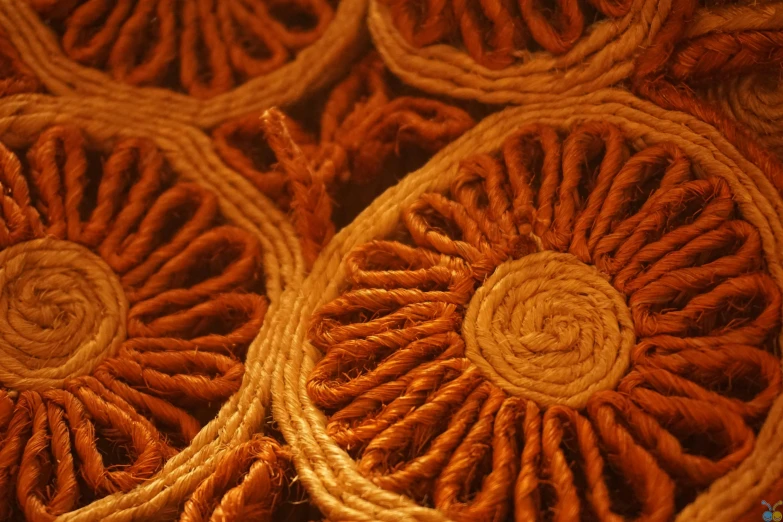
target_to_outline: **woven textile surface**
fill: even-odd
[[[779,2],[682,0],[0,0],[0,521],[557,521],[776,521],[783,488],[783,376],[780,351],[783,285],[783,122],[779,115],[783,14]]]
[[[670,113],[621,91],[598,91],[592,95],[511,109],[490,117],[378,200],[328,245],[287,313],[296,317],[279,337],[296,339],[275,388],[275,415],[294,451],[298,471],[328,517],[336,519],[487,520],[585,519],[736,520],[782,471],[772,455],[780,451],[781,369],[775,350],[780,332],[779,241],[781,200],[768,177],[710,126],[680,113]]]

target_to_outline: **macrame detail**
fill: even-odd
[[[335,233],[333,200],[341,188],[354,187],[354,196],[371,183],[381,178],[393,157],[401,157],[412,151],[423,151],[430,156],[471,128],[475,122],[467,112],[455,106],[429,98],[395,95],[388,72],[376,53],[370,53],[330,93],[320,117],[320,136],[316,138],[290,117],[278,112],[272,123],[266,115],[254,113],[226,122],[212,131],[216,150],[227,164],[248,178],[260,190],[286,210],[290,210],[301,241],[304,255],[310,265]],[[301,157],[297,165],[292,164],[292,157]]]

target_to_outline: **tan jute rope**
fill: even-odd
[[[65,56],[55,35],[40,19],[25,0],[0,0],[0,25],[25,61],[50,92],[60,95],[79,93],[130,104],[136,111],[208,128],[228,119],[275,106],[285,106],[291,104],[341,76],[364,46],[363,42],[367,39],[364,27],[367,0],[347,0],[341,1],[327,30],[319,40],[300,52],[293,61],[271,73],[253,79],[233,90],[206,100],[199,100],[183,94],[158,88],[136,87],[118,82],[105,73],[77,64]]]
[[[15,390],[40,390],[61,386],[66,379],[90,373],[102,360],[114,354],[125,337],[128,304],[118,278],[103,260],[79,244],[48,238],[18,244],[0,252],[0,382]]]
[[[466,346],[466,356],[486,375],[510,394],[531,399],[542,405],[563,404],[576,408],[583,407],[591,395],[597,391],[614,388],[626,371],[635,338],[631,316],[623,298],[595,268],[584,264],[571,254],[543,251],[500,265],[474,294],[466,313],[462,331]]]
[[[278,211],[273,203],[253,189],[249,182],[221,162],[212,149],[209,138],[192,128],[167,120],[154,118],[112,101],[82,97],[76,99],[56,98],[40,95],[18,95],[0,100],[0,140],[9,147],[24,146],[44,129],[57,124],[77,125],[92,142],[99,145],[123,137],[144,137],[153,141],[164,153],[173,170],[182,178],[200,184],[218,195],[222,214],[233,224],[251,232],[262,245],[266,292],[270,304],[265,323],[247,352],[244,379],[239,391],[226,402],[213,420],[203,428],[188,446],[168,461],[161,472],[141,486],[125,494],[110,495],[76,511],[60,516],[59,520],[77,521],[90,520],[128,521],[155,517],[163,510],[180,503],[212,472],[224,453],[260,431],[266,418],[270,395],[270,384],[277,348],[263,341],[281,321],[277,316],[283,290],[298,286],[303,278],[304,266],[296,235],[283,214]]]
[[[671,10],[671,0],[634,0],[627,15],[615,20],[606,19],[593,25],[589,33],[576,43],[571,50],[559,56],[544,52],[531,52],[519,64],[493,71],[478,64],[465,52],[449,45],[435,45],[418,48],[411,46],[396,29],[388,8],[376,0],[371,0],[368,22],[373,40],[389,69],[407,83],[425,91],[459,98],[474,99],[487,103],[511,103],[518,104],[549,100],[562,95],[579,95],[614,85],[631,76],[634,58],[642,48],[650,44]]]
[[[783,100],[783,87],[779,74],[763,69],[753,73],[723,76],[717,81],[708,81],[703,85],[694,86],[700,93],[730,116],[747,126],[756,133],[762,143],[778,153],[783,152],[783,112],[780,107]],[[683,35],[683,40],[694,39],[712,34],[724,34],[760,31],[779,31],[783,29],[783,2],[753,2],[727,5],[721,5],[697,10]]]
[[[507,109],[489,117],[471,131],[436,155],[427,165],[409,176],[378,199],[350,225],[341,231],[324,251],[301,288],[285,297],[279,317],[285,317],[287,321],[278,324],[266,341],[280,347],[281,357],[277,366],[273,387],[275,418],[292,449],[294,462],[300,479],[326,517],[337,520],[438,521],[447,519],[442,513],[419,505],[403,496],[383,490],[361,475],[355,462],[326,433],[326,416],[311,402],[306,389],[307,379],[320,354],[306,339],[312,313],[319,306],[337,297],[346,277],[346,254],[356,246],[392,233],[400,222],[402,211],[425,192],[444,191],[456,176],[461,159],[476,153],[496,151],[507,136],[522,125],[536,123],[564,129],[586,122],[601,121],[618,127],[631,142],[641,147],[665,141],[676,145],[693,161],[695,172],[720,177],[728,183],[743,217],[758,228],[769,272],[778,285],[783,285],[783,268],[780,260],[783,253],[783,201],[763,172],[740,153],[713,127],[689,115],[665,110],[623,91],[601,90],[589,95]],[[749,457],[738,467],[718,480],[678,515],[677,521],[732,522],[749,509],[756,496],[762,494],[783,471],[783,462],[779,457],[783,448],[783,398],[778,398],[771,410]]]

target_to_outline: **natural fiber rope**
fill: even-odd
[[[688,0],[678,5],[668,27],[660,33],[653,45],[640,56],[633,84],[636,91],[664,107],[688,112],[719,127],[725,135],[732,136],[740,150],[751,151],[753,155],[763,154],[761,146],[765,145],[774,150],[779,149],[781,126],[778,122],[779,75],[771,70],[778,69],[783,61],[783,5],[778,2],[742,3],[698,8],[696,1]],[[730,115],[730,119],[723,118],[723,114]],[[741,124],[735,125],[731,117]]]
[[[525,124],[534,123],[561,128],[592,121],[618,126],[629,142],[648,145],[663,142],[675,144],[693,161],[697,172],[710,174],[726,181],[745,219],[758,229],[767,268],[779,287],[783,281],[783,272],[779,261],[781,253],[783,202],[764,172],[736,150],[716,129],[686,114],[666,111],[620,91],[600,91],[590,95],[508,109],[487,119],[375,202],[351,225],[339,233],[321,255],[301,290],[285,300],[283,311],[290,321],[277,327],[274,333],[274,343],[290,346],[287,358],[278,364],[274,408],[275,417],[292,449],[298,475],[326,517],[342,520],[445,520],[442,513],[422,507],[395,493],[384,491],[359,474],[356,463],[327,435],[325,419],[308,395],[306,382],[319,356],[317,351],[304,339],[314,308],[335,298],[346,277],[347,264],[346,253],[359,245],[392,232],[400,222],[402,210],[427,191],[443,191],[457,174],[460,161],[471,154],[497,150],[508,135]],[[783,471],[783,465],[774,458],[783,448],[783,400],[778,399],[769,411],[752,452],[737,468],[714,482],[710,489],[679,513],[677,520],[732,521],[751,508],[750,502],[765,491]]]
[[[475,293],[467,310],[462,331],[466,345],[465,354],[493,382],[512,395],[531,399],[540,405],[562,404],[576,408],[583,407],[595,391],[614,388],[627,369],[630,359],[630,351],[635,342],[631,315],[622,297],[595,269],[585,265],[572,255],[545,251],[500,265]]]
[[[337,205],[331,200],[347,190],[353,195],[362,193],[362,199],[369,200],[377,189],[369,184],[387,177],[394,159],[405,158],[410,151],[434,153],[474,125],[474,120],[466,111],[444,102],[419,96],[398,96],[392,84],[391,76],[376,53],[371,52],[355,66],[350,74],[330,91],[320,118],[320,139],[316,139],[291,118],[276,110],[262,113],[252,113],[226,122],[213,130],[216,151],[225,162],[249,179],[262,192],[277,202],[281,210],[288,211],[301,240],[304,255],[309,268],[321,249],[334,235],[333,208]],[[360,207],[360,202],[347,202],[351,208]],[[264,145],[269,147],[271,154],[264,156]],[[270,125],[269,114],[274,114],[274,124]]]
[[[185,505],[179,522],[230,522],[242,520],[252,520],[262,522],[271,522],[286,480],[290,479],[290,458],[286,450],[272,439],[255,435],[253,439],[236,447],[225,455],[213,474],[201,483]]]
[[[693,18],[681,27],[681,34],[676,36],[676,45],[667,65],[667,73],[673,80],[696,83],[713,78],[722,80],[755,70],[767,70],[783,63],[783,5],[777,2],[694,8],[692,2],[685,2],[693,9]]]
[[[51,93],[62,95],[78,93],[129,104],[137,112],[191,124],[203,128],[209,128],[229,118],[240,116],[248,112],[292,104],[342,75],[351,60],[362,48],[365,37],[363,22],[366,11],[366,0],[342,0],[331,22],[320,39],[300,52],[293,61],[268,74],[257,77],[232,90],[205,100],[197,99],[187,95],[152,87],[136,87],[112,79],[105,73],[77,64],[66,56],[55,36],[26,1],[2,0],[0,4],[0,27],[4,30],[24,61]],[[126,35],[127,45],[133,45],[134,36]]]
[[[4,33],[0,33],[0,75],[2,75],[2,80],[0,80],[0,95],[5,96],[29,92],[35,92],[41,90],[41,86],[35,75],[22,60],[18,53]]]
[[[118,278],[101,259],[77,244],[48,238],[20,243],[0,252],[0,361],[0,383],[5,387],[17,390],[42,390],[62,386],[66,379],[91,373],[102,360],[115,354],[125,337],[125,327],[128,304]]]
[[[391,71],[407,83],[425,91],[460,98],[473,99],[487,103],[508,103],[521,104],[549,100],[561,95],[579,95],[616,84],[630,76],[634,68],[633,61],[638,52],[653,40],[669,14],[672,4],[669,0],[634,0],[626,14],[620,18],[603,20],[594,24],[588,33],[563,54],[557,55],[546,52],[526,53],[521,63],[493,70],[476,63],[468,54],[449,45],[435,45],[417,48],[408,43],[395,26],[389,9],[378,0],[370,0],[369,27],[375,44]],[[576,6],[577,2],[561,2],[560,6]],[[536,25],[548,26],[546,20],[539,20]],[[570,15],[560,13],[565,19]]]
[[[215,418],[198,433],[187,447],[169,459],[157,475],[128,493],[110,495],[76,511],[60,516],[64,520],[128,520],[154,516],[166,507],[180,502],[212,471],[227,449],[250,438],[263,424],[269,399],[269,381],[275,360],[275,353],[261,343],[274,324],[283,287],[297,286],[302,277],[303,265],[295,233],[274,204],[256,193],[243,177],[225,167],[212,150],[209,139],[199,132],[171,121],[153,118],[111,101],[81,97],[77,100],[31,95],[20,95],[0,100],[0,139],[9,146],[20,146],[49,126],[60,124],[77,125],[95,140],[111,141],[121,137],[145,137],[151,139],[165,154],[170,165],[183,178],[191,180],[217,194],[221,213],[233,224],[252,233],[261,242],[267,296],[271,303],[263,326],[248,350],[245,360],[245,373],[238,392],[228,399]]]
[[[777,76],[772,76],[759,72],[736,77],[711,85],[703,93],[705,98],[756,133],[760,142],[779,155],[783,152],[783,114],[780,109],[783,98],[783,91]]]

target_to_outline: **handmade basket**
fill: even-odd
[[[476,2],[454,1],[425,3],[418,0],[371,0],[368,24],[375,44],[391,71],[407,83],[425,91],[494,104],[535,102],[566,95],[579,95],[616,84],[632,75],[635,57],[652,43],[672,11],[672,2],[655,0],[589,1],[563,0],[550,10],[532,1],[507,2]],[[598,21],[590,23],[594,16]]]
[[[100,2],[80,0],[3,0],[0,4],[0,25],[25,62],[50,92],[59,95],[78,94],[95,96],[130,104],[138,111],[207,128],[250,111],[291,104],[339,77],[361,50],[366,37],[363,23],[366,11],[366,0],[342,0],[335,6],[328,0],[294,2],[275,0],[265,3],[248,4],[240,0],[221,2],[174,2],[162,1]],[[275,18],[276,9],[287,9],[297,6],[304,12]],[[296,25],[301,17],[312,19],[313,27],[300,28]]]
[[[546,512],[555,521],[627,519],[734,522],[783,474],[783,403],[780,353],[783,211],[781,165],[764,157],[746,157],[713,127],[688,114],[667,111],[622,91],[607,91],[508,109],[489,117],[377,200],[325,248],[302,287],[285,298],[280,312],[289,319],[269,336],[284,352],[273,387],[275,418],[291,448],[298,476],[326,517],[335,520],[539,520]]]
[[[283,290],[301,283],[304,269],[297,238],[282,214],[246,180],[220,162],[206,136],[191,128],[132,112],[105,100],[52,98],[44,95],[19,95],[0,99],[0,133],[3,193],[0,235],[2,264],[0,350],[0,520],[139,520],[174,513],[197,487],[208,488],[199,497],[217,494],[232,478],[203,480],[242,451],[258,460],[269,453],[283,457],[278,446],[250,438],[261,432],[268,413],[269,387],[276,354],[260,344],[274,323]],[[274,476],[281,462],[269,459],[252,474],[257,485]],[[279,499],[278,479],[271,480],[267,501]]]

